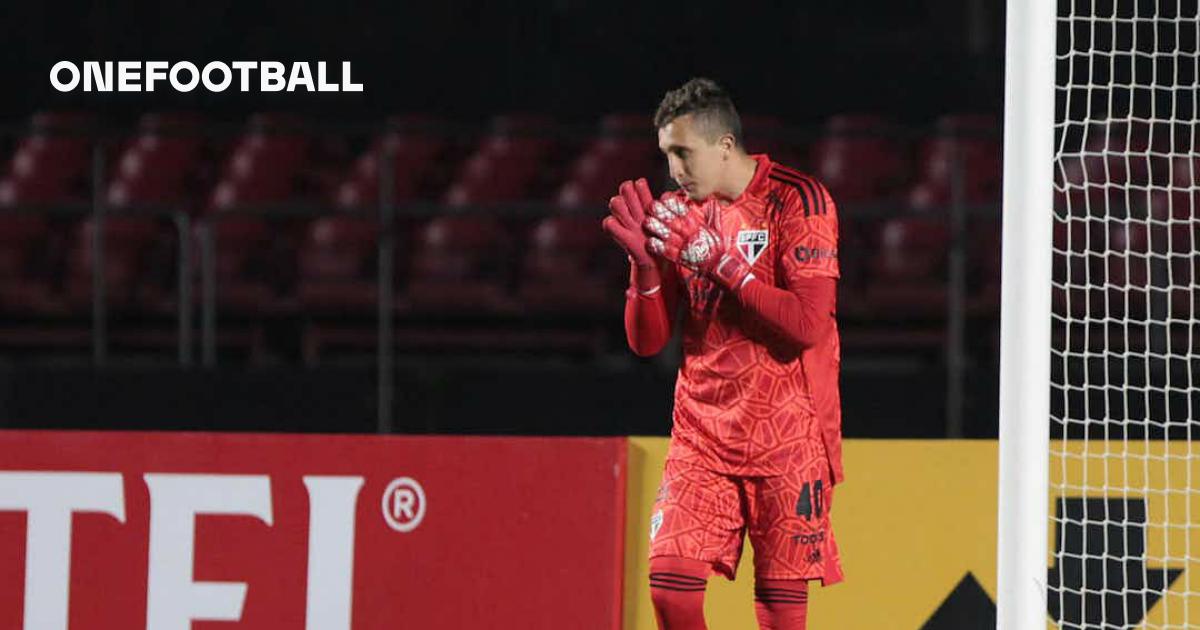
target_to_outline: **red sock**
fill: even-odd
[[[758,579],[755,585],[755,608],[760,630],[806,630],[807,599],[807,580],[798,580]]]
[[[704,619],[703,603],[707,579],[711,571],[709,563],[697,560],[669,557],[657,557],[650,560],[649,575],[652,599],[659,630],[707,630]]]

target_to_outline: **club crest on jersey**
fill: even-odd
[[[740,230],[737,234],[737,245],[746,260],[753,265],[766,248],[768,244],[768,230]]]

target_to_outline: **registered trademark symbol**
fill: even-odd
[[[426,497],[420,484],[412,478],[402,477],[393,480],[384,491],[382,499],[382,510],[385,521],[393,529],[399,532],[405,533],[413,531],[422,521],[426,512]]]

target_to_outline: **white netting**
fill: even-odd
[[[1051,617],[1063,628],[1200,628],[1200,449],[1191,438],[1200,436],[1200,310],[1197,305],[1200,264],[1200,157],[1197,153],[1198,53],[1200,26],[1196,0],[1059,0],[1057,39],[1051,436],[1051,561],[1048,596]]]

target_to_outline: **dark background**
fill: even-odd
[[[331,123],[375,123],[396,112],[425,112],[472,124],[501,112],[542,112],[564,122],[592,123],[607,112],[651,112],[665,91],[698,74],[715,78],[729,89],[742,112],[777,116],[798,129],[814,129],[835,113],[876,113],[902,126],[925,128],[947,113],[1000,114],[1003,91],[1003,3],[974,1],[742,3],[540,2],[345,3],[305,2],[268,6],[221,0],[199,3],[170,0],[160,2],[4,3],[0,8],[0,76],[5,77],[0,120],[21,126],[34,111],[63,109],[92,111],[114,125],[130,124],[146,111],[181,109],[201,112],[211,121],[243,122],[252,112],[286,110]],[[86,361],[12,354],[0,347],[0,420],[10,426],[260,430],[375,431],[377,373],[370,359],[349,365],[181,368],[165,363],[115,360],[99,369]],[[429,353],[401,358],[396,374],[395,430],[405,432],[662,434],[668,430],[674,364],[636,359],[618,347],[598,359],[509,357],[493,362]],[[59,60],[214,61],[255,60],[353,62],[354,79],[366,87],[360,94],[158,92],[125,94],[58,93],[49,85],[49,68]],[[881,357],[866,343],[846,349],[842,390],[847,436],[944,436],[946,365],[939,353]],[[984,319],[972,343],[982,349],[967,362],[964,435],[994,436],[996,387],[993,319]],[[608,332],[620,340],[619,316]]]
[[[248,112],[281,108],[340,119],[405,111],[435,111],[452,117],[471,118],[506,111],[545,111],[563,118],[593,119],[601,112],[652,110],[663,92],[695,75],[711,76],[728,87],[742,111],[777,115],[796,122],[816,122],[836,112],[881,112],[900,121],[927,122],[944,112],[999,112],[1002,103],[1003,5],[997,2],[940,0],[904,2],[710,2],[668,3],[560,1],[511,3],[462,2],[418,3],[281,3],[274,6],[222,0],[200,3],[169,0],[161,2],[7,3],[0,10],[0,72],[7,88],[0,115],[20,118],[37,109],[71,107],[130,114],[161,107],[201,107],[208,113],[239,117]],[[363,94],[266,94],[218,93],[59,94],[48,83],[49,68],[59,60],[189,60],[200,65],[211,60],[351,61]]]

